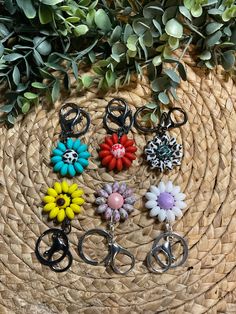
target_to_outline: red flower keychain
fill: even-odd
[[[133,124],[133,118],[132,111],[128,107],[127,103],[123,99],[119,98],[113,98],[108,104],[106,109],[106,113],[103,120],[105,126],[108,131],[114,133],[110,136],[105,137],[105,141],[100,145],[101,151],[100,149],[99,155],[102,161],[102,165],[107,167],[110,170],[116,170],[120,171],[131,166],[132,161],[136,159],[135,153],[137,149],[133,140],[127,137],[127,133],[128,133]],[[108,125],[109,120],[119,126],[119,128],[117,131]],[[111,112],[116,112],[120,115],[116,115]],[[127,125],[127,119],[129,123]]]

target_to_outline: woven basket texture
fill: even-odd
[[[188,77],[187,82],[182,82],[178,92],[179,101],[173,104],[186,110],[188,114],[188,123],[179,129],[171,130],[171,135],[176,136],[179,143],[183,143],[184,157],[181,167],[163,175],[149,169],[143,157],[143,149],[147,141],[152,138],[153,134],[143,135],[133,127],[129,135],[133,137],[138,147],[137,158],[129,169],[118,174],[106,171],[100,164],[98,157],[98,148],[106,133],[102,120],[107,102],[115,96],[125,98],[133,111],[151,100],[151,91],[148,83],[145,79],[132,86],[117,92],[111,92],[99,98],[95,90],[91,90],[82,96],[74,89],[71,95],[60,100],[53,106],[39,105],[23,118],[12,129],[0,128],[0,200],[1,210],[0,233],[0,314],[20,313],[48,314],[61,313],[109,314],[118,313],[163,313],[167,314],[236,313],[236,149],[236,87],[232,79],[226,80],[221,71],[208,73],[194,65],[190,57],[185,60]],[[83,141],[88,144],[92,156],[89,167],[81,176],[68,181],[77,183],[85,190],[86,200],[83,212],[72,223],[72,231],[69,235],[70,246],[74,261],[70,270],[64,273],[56,273],[39,263],[34,253],[35,243],[40,234],[53,225],[42,213],[42,199],[47,189],[59,178],[52,170],[50,163],[50,151],[55,145],[60,132],[58,112],[62,105],[68,101],[76,103],[90,112],[92,123],[88,133],[83,137]],[[126,183],[133,188],[138,199],[135,205],[135,210],[127,221],[118,225],[116,229],[117,241],[135,255],[136,263],[134,270],[125,276],[115,274],[111,271],[105,269],[103,265],[95,267],[84,263],[80,258],[77,251],[78,238],[87,230],[97,227],[105,228],[105,224],[95,212],[94,199],[94,192],[106,182],[112,182],[116,180]],[[144,261],[154,239],[163,229],[162,224],[149,217],[144,206],[144,194],[152,184],[157,184],[162,178],[165,182],[170,179],[186,194],[187,207],[184,211],[183,218],[175,222],[173,229],[188,240],[189,256],[184,266],[167,272],[161,275],[150,273],[145,266]]]

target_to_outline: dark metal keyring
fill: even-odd
[[[126,134],[128,133],[131,128],[133,124],[133,117],[132,112],[129,108],[125,100],[121,98],[113,98],[108,104],[106,108],[106,112],[104,117],[103,118],[103,122],[106,129],[110,132],[118,132],[119,135]],[[119,129],[118,130],[113,128],[109,126],[109,121],[113,122],[118,125]],[[115,115],[112,113],[116,111],[120,113],[119,117]],[[130,122],[126,125],[127,120]],[[115,104],[118,103],[118,105]]]
[[[61,137],[64,138],[70,137],[74,137],[78,138],[79,136],[83,135],[87,132],[91,122],[89,113],[84,110],[73,103],[67,103],[60,108],[59,119],[62,131],[61,133]],[[74,131],[74,127],[83,120],[83,116],[86,120],[86,124],[83,130],[80,131],[75,133]],[[71,114],[75,114],[75,117],[68,119],[68,118]]]
[[[93,265],[99,265],[104,263],[106,267],[110,266],[113,270],[115,273],[124,275],[128,273],[129,271],[133,269],[135,263],[135,259],[132,253],[131,253],[127,250],[115,242],[114,243],[113,237],[110,233],[104,230],[100,229],[92,229],[88,231],[80,238],[78,245],[78,251],[81,258],[87,263]],[[91,235],[95,235],[95,234],[99,235],[105,238],[108,244],[108,254],[100,261],[94,260],[89,257],[85,255],[83,246],[85,241],[87,237]],[[118,254],[127,256],[130,258],[131,262],[129,269],[125,271],[121,271],[116,265],[115,261],[116,257]]]
[[[135,113],[134,118],[134,123],[135,127],[145,133],[154,132],[155,134],[155,132],[159,133],[161,131],[165,131],[172,128],[176,128],[181,126],[185,124],[187,122],[188,118],[187,119],[187,114],[183,109],[175,107],[170,109],[168,112],[169,113],[163,112],[160,119],[160,122],[157,127],[152,128],[148,128],[141,125],[138,121],[138,115],[143,111],[147,109],[147,108],[143,106],[138,109]],[[178,122],[174,122],[174,121],[171,116],[172,115],[174,111],[181,113],[183,117],[182,121]]]
[[[55,265],[51,265],[49,266],[53,271],[58,272],[63,272],[69,269],[72,264],[73,260],[73,258],[70,252],[71,251],[68,251],[64,259],[66,258],[68,259],[68,263],[65,267],[61,268],[59,268],[59,264],[61,263],[56,263]]]

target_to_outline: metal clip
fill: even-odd
[[[105,115],[103,119],[103,121],[104,125],[109,132],[117,132],[119,137],[123,135],[121,134],[127,134],[131,128],[133,124],[133,117],[132,112],[129,108],[125,100],[121,98],[114,98],[109,102],[107,106]],[[117,130],[113,128],[108,125],[109,121],[113,122],[119,126],[118,130]],[[121,114],[117,116],[112,113],[116,111],[120,113]],[[125,125],[127,120],[129,120],[129,124]],[[113,104],[118,103],[118,106]]]
[[[106,267],[111,267],[115,273],[124,275],[126,274],[134,268],[135,260],[133,254],[115,242],[113,236],[108,232],[104,230],[100,229],[92,229],[88,231],[80,238],[78,245],[78,251],[81,258],[87,263],[91,265],[95,265],[105,264]],[[91,259],[89,256],[85,255],[84,250],[84,242],[88,236],[92,235],[96,235],[95,234],[99,235],[105,238],[107,242],[108,246],[108,253],[103,260],[99,261]],[[118,254],[123,255],[129,257],[131,261],[130,266],[128,270],[123,271],[117,267],[116,262],[116,258]]]
[[[53,270],[57,272],[62,272],[67,270],[71,266],[73,258],[69,250],[69,244],[68,239],[66,234],[70,232],[72,226],[67,225],[67,229],[63,228],[62,229],[52,228],[45,231],[38,239],[36,243],[35,252],[36,256],[41,264],[48,266]],[[48,249],[42,252],[41,246],[42,242],[51,242]],[[63,261],[66,257],[69,260],[66,266],[61,269],[59,263]],[[50,240],[44,240],[46,236]]]
[[[59,118],[59,119],[62,131],[60,136],[63,140],[68,137],[74,137],[78,138],[79,136],[83,135],[87,132],[90,125],[90,118],[89,113],[77,106],[76,104],[72,103],[67,103],[60,109]],[[76,125],[82,122],[84,116],[86,120],[86,124],[85,127],[81,131],[77,132],[76,133],[74,129]],[[74,115],[73,118],[69,118],[70,115]]]
[[[147,266],[149,270],[155,273],[161,273],[165,272],[169,269],[172,269],[182,265],[186,260],[188,256],[188,248],[186,240],[179,235],[170,231],[161,234],[155,239],[151,250],[147,256]],[[182,248],[182,253],[178,256],[173,255],[173,247],[179,243]],[[155,261],[159,267],[159,268],[154,267],[153,262]],[[164,262],[161,256],[161,254],[164,255]],[[160,243],[164,241],[164,243]]]
[[[183,109],[175,107],[170,109],[167,113],[163,112],[161,115],[159,124],[156,127],[150,128],[145,127],[141,125],[138,121],[138,115],[143,111],[147,109],[144,105],[138,109],[135,113],[134,117],[134,121],[135,127],[145,133],[154,132],[159,133],[163,133],[169,129],[179,127],[183,125],[187,122],[187,114]],[[179,122],[175,122],[172,118],[171,116],[175,110],[179,112],[183,115],[183,119]]]

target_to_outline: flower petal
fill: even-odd
[[[56,172],[60,171],[60,170],[64,164],[64,163],[65,162],[61,161],[57,163],[56,163],[53,168],[54,171]]]
[[[64,143],[60,142],[58,142],[57,147],[57,149],[62,150],[60,151],[65,152],[67,148],[66,147]]]
[[[77,190],[78,186],[75,182],[74,184],[70,185],[68,189],[68,193],[71,194],[75,191]]]
[[[87,151],[88,145],[84,144],[80,145],[80,146],[77,150],[78,155],[79,153]]]
[[[62,181],[61,185],[62,189],[62,190],[64,193],[68,193],[69,187],[68,183],[66,181]]]
[[[52,210],[52,209],[56,207],[56,203],[47,203],[43,208],[43,210],[47,212]]]
[[[67,138],[66,145],[68,149],[72,149],[74,144],[74,143],[73,139],[69,138]]]
[[[51,158],[51,162],[54,164],[56,164],[58,162],[62,161],[62,156],[54,156]]]
[[[153,193],[149,192],[148,191],[145,195],[146,199],[151,200],[155,200],[156,202],[157,198],[157,195]]]
[[[185,199],[186,195],[183,193],[179,193],[174,196],[174,197],[176,201],[183,201]]]
[[[75,170],[74,165],[70,164],[68,166],[68,172],[69,176],[74,177],[76,175],[76,171]]]
[[[74,167],[77,173],[82,173],[84,169],[83,168],[83,167],[80,163],[76,162],[74,163]]]
[[[172,192],[171,192],[174,196],[180,193],[180,187],[178,186],[174,186]]]
[[[158,218],[160,222],[163,222],[166,218],[166,210],[160,210],[158,214]]]
[[[166,217],[169,222],[174,222],[175,220],[175,215],[173,211],[171,210],[166,210]]]
[[[166,187],[164,182],[162,181],[161,181],[158,186],[159,189],[161,193],[166,191]]]
[[[79,197],[80,198],[73,198],[72,201],[73,204],[81,205],[85,202],[84,199]]]
[[[172,209],[172,210],[176,216],[177,217],[179,218],[183,216],[183,214],[181,210],[179,210],[181,209],[176,206],[175,205]]]
[[[63,155],[63,151],[62,151],[58,149],[54,149],[52,152],[53,155],[58,156],[62,156]]]
[[[48,187],[47,194],[53,197],[57,197],[58,194],[55,189],[51,188],[49,188]]]
[[[112,189],[112,185],[107,183],[107,184],[104,185],[103,188],[109,195],[113,192]]]
[[[157,196],[161,195],[160,194],[160,191],[158,187],[154,186],[151,186],[150,188],[150,192],[156,195]]]
[[[76,161],[79,162],[83,167],[87,167],[89,163],[87,159],[81,158],[80,158]]]
[[[171,192],[173,189],[173,183],[170,181],[169,180],[166,184],[166,192]]]
[[[184,209],[186,207],[186,203],[182,201],[176,201],[175,205],[177,205],[175,206],[181,208],[179,209]]]
[[[157,202],[153,200],[149,200],[149,201],[145,203],[145,207],[149,209],[151,209],[157,206]]]
[[[104,212],[105,212],[106,208],[107,210],[108,205],[106,204],[101,204],[103,205],[99,205],[96,210],[96,212],[100,214]]]
[[[68,171],[68,164],[64,164],[61,168],[60,170],[60,174],[63,176],[67,175]]]
[[[56,201],[56,199],[54,197],[50,196],[45,196],[43,199],[44,202],[47,203],[55,203]]]
[[[66,210],[66,216],[70,219],[74,219],[75,216],[73,210],[69,207],[67,207]]]
[[[77,189],[79,190],[74,191],[71,196],[73,197],[71,198],[76,198],[82,196],[84,193],[85,192],[81,189]]]
[[[81,142],[78,138],[75,142],[74,140],[73,147],[73,148],[76,152],[77,150],[80,146],[81,144]]]
[[[81,211],[81,207],[79,205],[75,204],[71,204],[70,207],[75,213],[80,213]]]
[[[65,210],[64,209],[60,209],[57,215],[57,218],[58,222],[62,222],[65,218],[66,214],[65,215]]]
[[[62,192],[62,188],[60,183],[59,182],[55,182],[54,184],[54,188],[57,193],[60,194]]]
[[[150,214],[149,212],[150,217],[154,217],[158,215],[160,211],[160,207],[158,206],[154,207],[153,207],[150,212]]]
[[[87,151],[79,153],[78,157],[81,158],[87,159],[92,155]]]
[[[113,155],[111,154],[102,159],[102,165],[105,166],[108,164],[109,164],[109,162],[113,159]]]
[[[50,219],[54,219],[57,215],[59,211],[59,209],[60,208],[56,207],[54,208],[50,211],[49,216]]]

